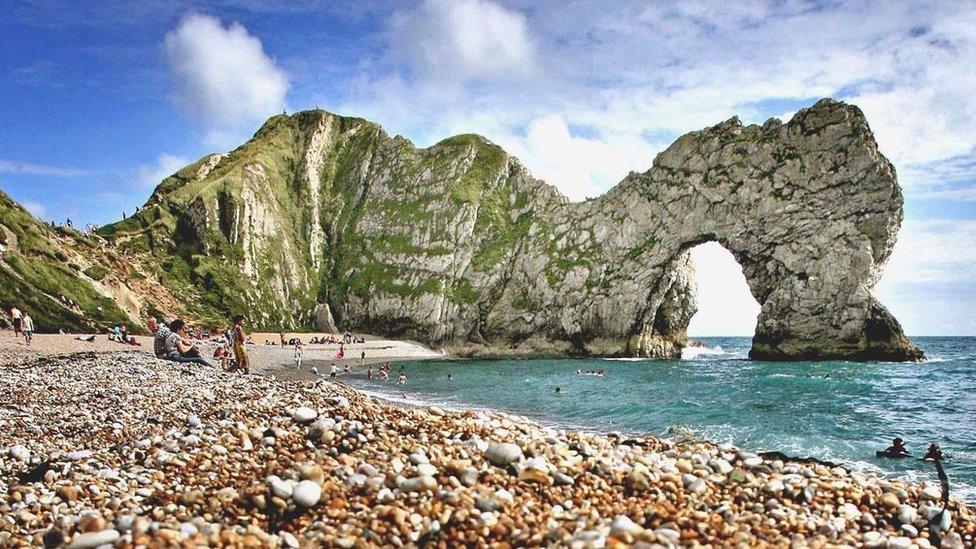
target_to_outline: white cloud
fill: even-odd
[[[698,288],[698,311],[689,324],[688,333],[692,336],[754,336],[757,317],[761,308],[751,294],[741,268],[729,251],[715,241],[695,246],[691,251],[695,269],[695,277]]]
[[[28,210],[35,218],[41,219],[46,218],[48,212],[46,207],[42,204],[38,202],[29,200],[26,200],[21,202],[24,208]]]
[[[207,140],[211,146],[230,147],[252,133],[262,121],[286,108],[285,97],[289,87],[289,81],[284,71],[265,52],[260,40],[249,33],[242,25],[235,23],[225,26],[215,17],[199,14],[190,14],[182,19],[177,27],[166,34],[164,41],[165,53],[178,84],[177,102],[194,116],[199,116],[208,133]]]
[[[879,288],[887,288],[906,283],[932,283],[937,284],[960,283],[976,284],[976,249],[973,245],[976,240],[976,219],[937,219],[917,220],[907,219],[903,223],[899,238],[886,269],[886,273],[879,283]]]
[[[393,56],[409,64],[421,76],[451,81],[469,78],[499,78],[528,75],[533,68],[535,48],[530,37],[525,16],[489,0],[426,0],[413,10],[399,13],[394,16],[390,31],[390,39]]]
[[[190,163],[188,159],[179,156],[163,153],[157,157],[155,164],[151,165],[143,165],[138,168],[136,182],[138,186],[148,188],[154,188],[164,179],[175,173]]]
[[[615,183],[630,170],[647,169],[655,148],[645,140],[630,136],[582,137],[573,135],[564,119],[556,114],[531,120],[524,135],[504,135],[499,138],[499,142],[524,162],[532,171],[534,175],[556,186],[572,200],[582,200],[600,195],[609,186]]]
[[[54,166],[14,160],[0,159],[0,173],[8,173],[60,177],[78,177],[86,174],[86,171],[76,168]]]

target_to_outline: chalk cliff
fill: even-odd
[[[649,171],[631,174],[602,197],[573,204],[496,145],[478,135],[457,135],[424,150],[370,122],[317,110],[273,117],[245,144],[230,153],[207,156],[163,181],[137,216],[101,229],[99,234],[173,298],[158,310],[211,321],[244,310],[260,328],[326,325],[416,339],[468,355],[622,355],[672,357],[679,354],[696,307],[693,270],[688,249],[705,241],[718,241],[735,255],[761,308],[751,356],[766,359],[834,358],[902,360],[922,357],[896,321],[870,293],[893,247],[902,217],[902,199],[893,167],[880,153],[862,113],[855,107],[824,99],[784,124],[777,120],[746,126],[735,119],[683,136],[655,159]]]

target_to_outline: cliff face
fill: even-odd
[[[465,354],[588,354],[668,357],[679,354],[696,304],[689,247],[712,240],[722,243],[740,261],[754,297],[763,305],[751,355],[775,359],[837,357],[903,360],[922,356],[895,321],[870,293],[893,246],[900,223],[902,201],[893,168],[879,152],[862,114],[857,108],[825,99],[783,124],[773,119],[762,126],[743,126],[735,119],[682,137],[657,157],[648,172],[631,174],[603,197],[573,204],[550,186],[532,177],[519,161],[480,136],[462,135],[422,150],[364,120],[311,111],[271,118],[247,144],[225,155],[209,155],[163,181],[137,216],[102,229],[100,234],[174,298],[169,312],[215,321],[240,310],[248,313],[257,326],[269,329],[334,323],[340,328],[415,338]]]

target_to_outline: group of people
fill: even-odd
[[[156,357],[182,363],[194,363],[211,366],[210,362],[203,356],[189,333],[186,323],[179,318],[167,323],[160,323],[152,317],[147,325],[154,336],[154,353]],[[220,361],[221,368],[227,371],[235,370],[250,373],[250,364],[246,346],[248,340],[244,325],[247,317],[239,314],[233,317],[231,327],[224,332],[223,345],[217,347],[213,356]]]
[[[374,375],[373,369],[373,365],[371,364],[367,367],[366,378],[372,380],[372,379],[389,380],[392,373],[392,363],[387,362],[380,364],[378,374]],[[406,384],[407,378],[405,370],[401,367],[397,377],[396,384]]]
[[[911,457],[912,455],[905,446],[903,439],[899,437],[894,439],[891,446],[882,451],[876,451],[877,457],[892,458],[897,459],[902,458]],[[927,450],[926,454],[920,459],[925,460],[942,461],[946,457],[943,453],[939,445],[935,443],[931,443]]]
[[[109,340],[130,345],[141,346],[134,336],[129,333],[126,325],[122,324],[123,325],[116,326],[109,330],[108,337]]]
[[[584,371],[580,369],[577,370],[577,375],[587,375],[591,376],[604,377],[604,369],[594,370],[588,370]]]
[[[30,346],[33,340],[34,322],[26,308],[23,311],[14,306],[10,310],[10,312],[15,336],[20,336],[24,337],[26,346]]]

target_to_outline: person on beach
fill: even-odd
[[[29,314],[29,312],[25,309],[23,312],[22,321],[22,325],[21,329],[25,339],[26,345],[30,346],[32,341],[34,329],[33,321]]]
[[[337,377],[338,372],[338,368],[336,364],[332,362],[330,370],[330,379],[331,377],[333,379]]]
[[[154,336],[153,343],[154,355],[158,358],[167,358],[166,344],[167,340],[172,333],[168,326],[164,323],[160,324],[155,318],[151,318],[149,322],[149,327]]]
[[[22,320],[23,314],[16,306],[12,306],[10,310],[11,315],[12,319],[14,332],[15,336],[22,335]]]
[[[341,343],[338,351],[336,357],[338,360],[342,360],[344,356],[344,347]]]
[[[296,366],[296,367],[300,368],[302,363],[303,355],[303,351],[302,347],[300,343],[296,343],[293,356]]]
[[[361,351],[361,364],[364,365],[365,365],[365,350]]]
[[[397,382],[395,383],[400,384],[405,384],[407,380],[407,376],[406,376],[405,372],[401,371],[398,376]]]
[[[921,458],[924,460],[942,461],[945,457],[938,444],[932,442],[928,448],[927,453]]]
[[[352,369],[350,364],[345,364],[343,367],[343,373],[347,374],[352,373]]]
[[[237,363],[237,368],[246,374],[250,374],[250,367],[249,358],[245,346],[247,340],[247,336],[244,330],[244,323],[246,319],[245,315],[239,314],[233,317],[233,350]]]
[[[286,345],[285,334],[284,332],[280,332],[279,335],[280,343],[283,348]]]
[[[367,379],[373,379],[373,372],[372,365],[369,365],[367,369]]]
[[[911,455],[905,446],[903,440],[900,438],[896,438],[892,441],[892,445],[884,450],[884,454],[890,457],[907,457]]]
[[[165,347],[166,359],[176,362],[185,363],[195,363],[207,366],[211,365],[200,353],[198,349],[189,341],[185,323],[180,319],[175,319],[169,325],[170,333],[166,340]]]

